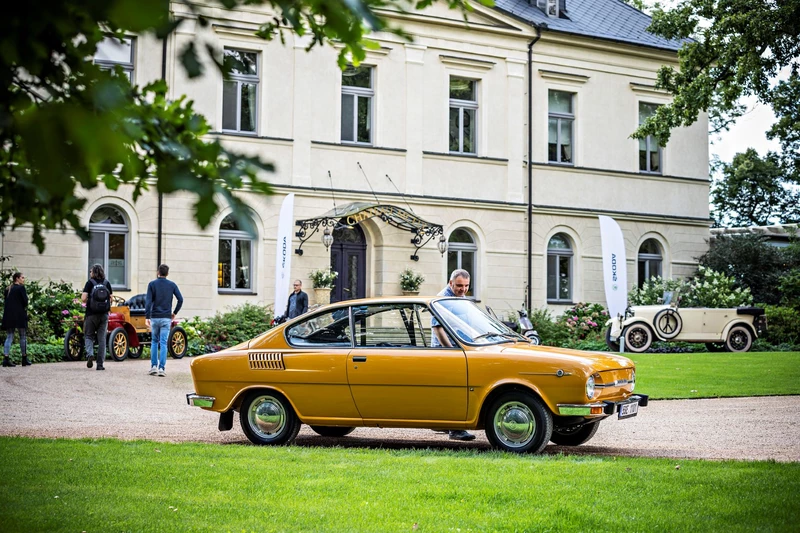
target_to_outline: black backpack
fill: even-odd
[[[88,299],[88,310],[94,314],[108,313],[110,310],[110,293],[104,282],[98,282],[93,279],[91,281],[93,287]]]

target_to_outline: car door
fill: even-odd
[[[347,373],[351,391],[358,410],[365,422],[436,421],[465,421],[467,412],[467,366],[465,353],[459,348],[431,348],[430,329],[424,326],[424,316],[430,314],[424,305],[410,303],[353,306],[354,347],[349,356]]]

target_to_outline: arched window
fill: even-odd
[[[471,296],[477,294],[477,252],[478,248],[472,235],[469,231],[463,228],[458,228],[451,233],[448,242],[448,268],[447,273],[448,279],[451,272],[457,269],[463,269],[470,273],[470,288],[466,295]]]
[[[101,264],[105,270],[106,276],[113,288],[127,289],[128,272],[129,268],[128,257],[128,241],[129,227],[126,219],[122,212],[112,205],[103,205],[92,213],[89,223],[89,267],[95,264]]]
[[[638,286],[640,289],[648,279],[658,276],[662,276],[662,257],[661,248],[657,240],[651,238],[643,242],[639,250],[638,257]]]
[[[218,254],[218,290],[222,292],[233,291],[252,292],[253,288],[252,278],[254,270],[253,265],[254,240],[248,232],[243,230],[233,215],[228,215],[223,220],[220,226]]]
[[[569,237],[563,233],[559,233],[549,239],[547,253],[547,298],[548,302],[572,302],[572,264],[573,252]]]

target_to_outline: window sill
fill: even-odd
[[[213,131],[208,134],[215,135],[220,135],[236,137],[240,137],[252,139],[267,140],[289,142],[293,142],[293,138],[287,138],[267,136],[259,136],[256,132],[250,133],[251,132],[233,131],[224,130],[220,131]]]
[[[508,163],[509,160],[504,158],[486,157],[474,154],[455,152],[446,152],[444,153],[427,151],[423,151],[423,155],[442,157],[449,157],[462,159],[475,160],[482,162],[493,162]]]
[[[353,142],[340,142],[338,143],[334,142],[318,141],[312,140],[310,144],[317,145],[346,148],[361,149],[383,151],[399,152],[404,153],[408,150],[401,148],[383,147],[370,144]]]
[[[574,302],[570,300],[569,301],[565,300],[554,300],[548,299],[546,304],[559,305],[574,305]]]
[[[218,294],[223,295],[257,295],[257,292],[247,289],[241,289],[237,290],[233,289],[218,289]]]
[[[575,167],[575,163],[569,163],[553,161],[548,161],[548,165],[554,166],[567,167]]]

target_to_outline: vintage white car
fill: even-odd
[[[766,332],[766,317],[763,309],[751,307],[725,308],[680,308],[673,304],[631,306],[626,310],[625,315],[613,318],[607,322],[606,342],[613,351],[620,351],[622,343],[624,351],[639,353],[647,351],[655,341],[694,342],[705,343],[709,351],[747,352],[752,346],[754,339]]]

